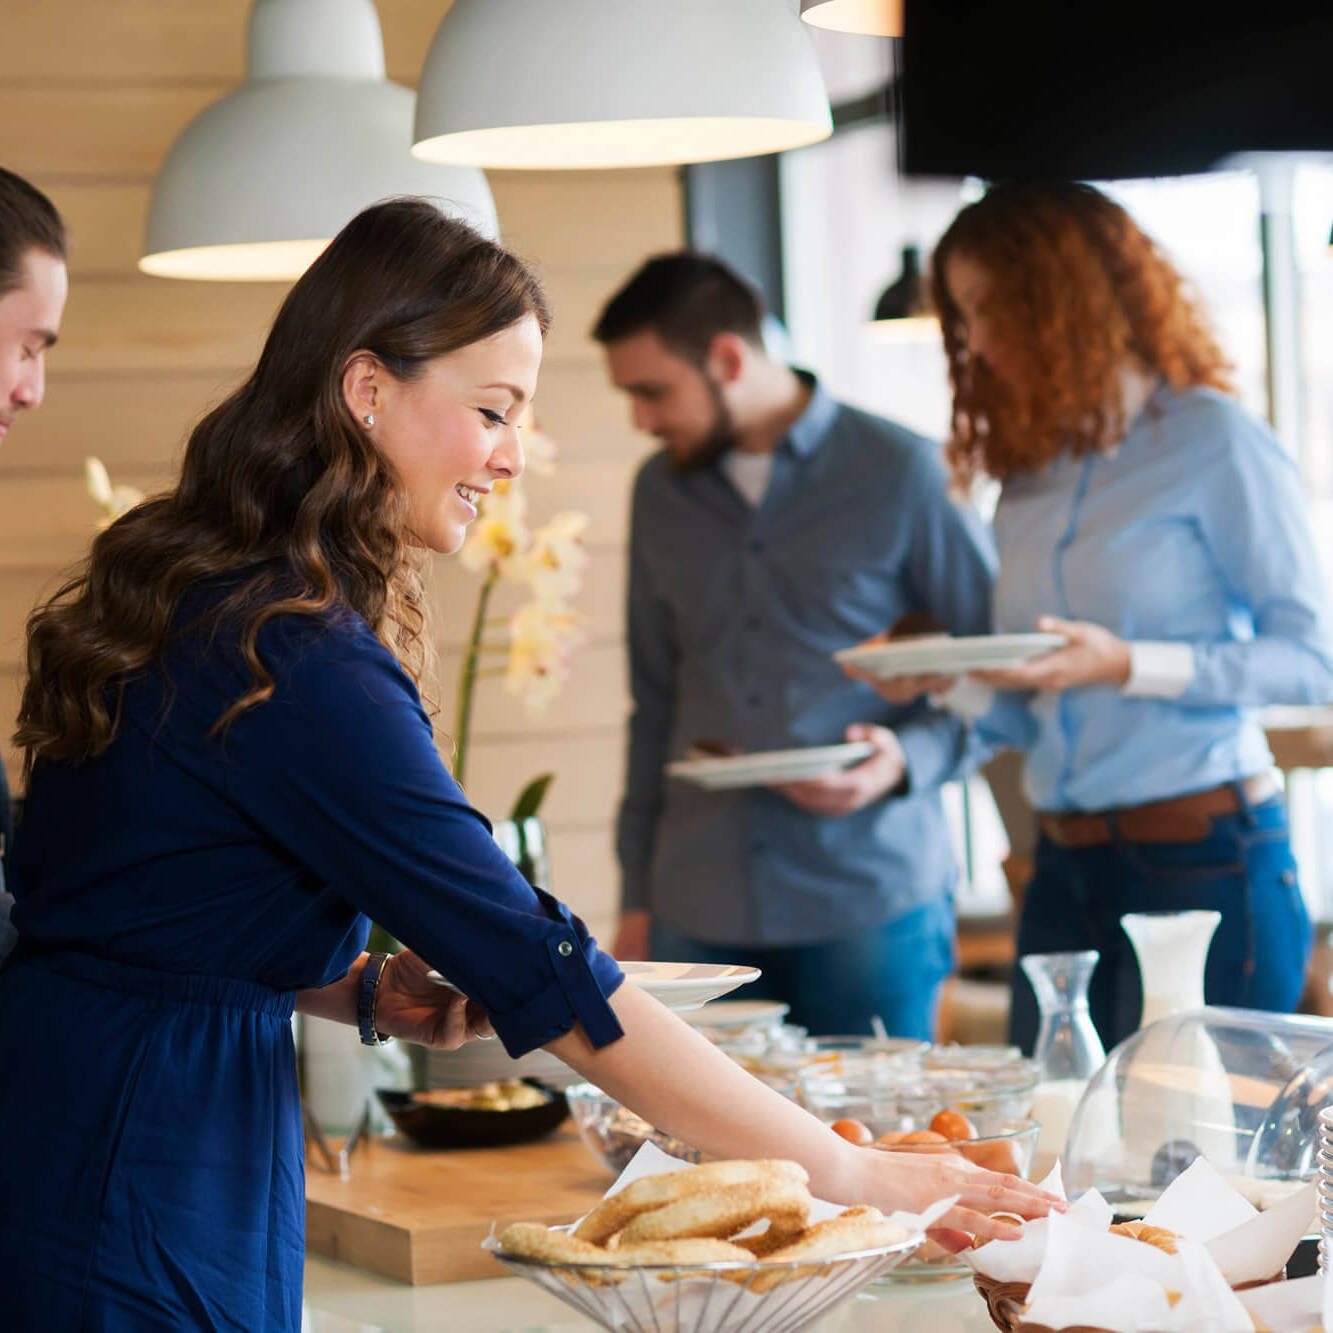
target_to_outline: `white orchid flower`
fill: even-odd
[[[582,619],[567,606],[532,601],[519,608],[510,621],[510,650],[505,685],[510,693],[521,695],[531,711],[539,711],[558,694],[568,675],[570,652],[584,637]]]
[[[567,601],[578,592],[588,561],[588,556],[581,537],[588,525],[587,515],[576,511],[566,511],[558,514],[534,533],[524,561],[527,579],[538,601],[553,605]]]
[[[98,524],[98,530],[105,529],[120,516],[143,501],[145,497],[140,489],[125,484],[113,485],[108,472],[101,460],[93,456],[85,458],[85,486],[91,498],[102,507],[104,514]]]
[[[478,506],[478,516],[471,525],[458,557],[464,566],[474,572],[496,572],[506,578],[522,578],[521,566],[531,540],[526,524],[526,500],[516,479],[495,481],[490,493],[482,498]]]
[[[84,468],[86,489],[91,498],[105,509],[109,509],[113,502],[113,488],[107,469],[101,460],[93,455],[85,458]]]

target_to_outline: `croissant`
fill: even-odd
[[[1111,1225],[1110,1231],[1115,1234],[1125,1235],[1132,1239],[1153,1245],[1169,1254],[1176,1254],[1178,1235],[1166,1229],[1149,1225],[1138,1220]]]

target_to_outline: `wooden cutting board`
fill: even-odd
[[[528,1220],[551,1224],[571,1221],[589,1209],[609,1187],[612,1178],[582,1147],[575,1132],[566,1128],[539,1142],[488,1149],[422,1150],[395,1139],[373,1139],[354,1150],[345,1179],[319,1169],[312,1160],[306,1163],[307,1247],[313,1252],[415,1284],[508,1276],[507,1270],[479,1247],[494,1223]]]

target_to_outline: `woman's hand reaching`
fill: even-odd
[[[1049,1211],[1063,1211],[1065,1204],[1019,1176],[989,1171],[950,1151],[925,1152],[860,1148],[862,1180],[857,1201],[873,1202],[886,1211],[895,1208],[919,1213],[937,1199],[957,1194],[957,1203],[937,1221],[927,1234],[944,1248],[955,1252],[969,1246],[973,1236],[989,1239],[1015,1239],[1021,1233],[1012,1222],[992,1215],[1005,1213],[1027,1218],[1041,1217]]]
[[[406,950],[392,956],[387,962],[380,979],[375,1010],[375,1026],[382,1034],[446,1050],[457,1049],[470,1039],[491,1039],[495,1034],[486,1013],[454,987],[427,980],[428,964],[414,952]]]

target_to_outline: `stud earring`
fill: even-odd
[[[363,419],[366,426],[370,427],[374,425],[375,419],[373,414],[367,414]]]

